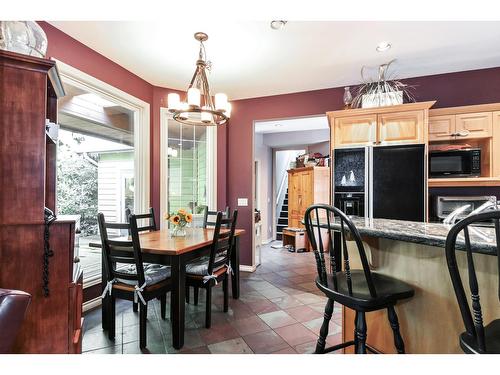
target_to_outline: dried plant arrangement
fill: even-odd
[[[351,105],[352,109],[361,107],[365,108],[401,104],[404,102],[415,102],[416,100],[412,92],[416,86],[408,85],[398,80],[395,76],[388,73],[389,66],[396,60],[391,60],[390,62],[378,66],[378,75],[377,79],[369,78],[366,77],[366,70],[371,68],[363,66],[361,70],[361,75],[363,82],[357,89]]]

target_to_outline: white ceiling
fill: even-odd
[[[313,117],[306,117],[285,119],[281,120],[261,121],[255,123],[255,133],[267,134],[272,133],[280,133],[312,130],[329,129],[328,122],[326,116],[317,116]]]
[[[214,92],[226,92],[230,99],[240,99],[356,84],[360,82],[360,70],[363,65],[374,66],[398,58],[393,71],[400,78],[500,66],[500,22],[439,21],[435,22],[391,22],[291,21],[280,31],[271,30],[269,22],[255,21],[219,20],[208,17],[209,21],[192,21],[187,17],[181,17],[176,21],[171,17],[165,17],[165,22],[125,21],[71,21],[51,22],[53,25],[136,74],[154,85],[185,90],[194,70],[199,46],[193,38],[194,32],[201,31],[208,33],[209,39],[206,44],[208,58],[213,62],[213,68],[209,78]],[[383,53],[375,52],[376,45],[385,39],[393,45],[389,51]]]

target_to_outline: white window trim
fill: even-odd
[[[56,66],[62,81],[91,93],[97,94],[106,99],[112,101],[133,112],[134,116],[134,185],[135,189],[134,200],[134,204],[136,212],[147,212],[150,206],[150,104],[100,80],[69,65],[59,60],[52,58],[52,60],[56,62]],[[84,288],[88,288],[101,282],[101,276],[99,275],[94,278],[84,280]]]
[[[163,218],[164,214],[168,212],[168,164],[167,160],[168,138],[168,121],[173,119],[167,108],[161,107],[160,110],[160,215],[161,229],[166,228],[166,222]],[[217,208],[217,126],[207,127],[207,153],[208,157],[207,166],[207,202],[209,209],[214,210]]]
[[[91,93],[97,94],[105,99],[112,101],[129,110],[133,111],[134,117],[134,184],[135,188],[134,203],[136,212],[147,212],[150,206],[150,104],[123,91],[73,67],[59,60],[52,58],[55,62],[62,81]]]

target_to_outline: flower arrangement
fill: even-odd
[[[184,209],[180,209],[175,212],[165,214],[164,219],[169,221],[173,225],[173,229],[172,236],[185,236],[185,227],[192,222],[193,218],[192,214],[188,212]]]

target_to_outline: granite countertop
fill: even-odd
[[[439,223],[427,223],[397,220],[383,219],[367,219],[359,217],[350,217],[362,236],[367,236],[416,243],[444,248],[447,235],[451,227],[447,225]],[[491,255],[496,255],[496,244],[494,228],[484,227],[469,227],[469,232],[473,252]],[[462,232],[457,239],[457,249],[464,250],[464,238]],[[336,229],[340,228],[340,223],[331,223],[332,227]]]

